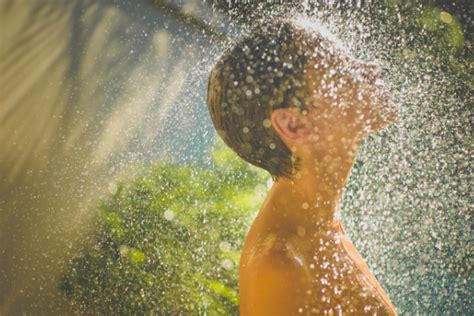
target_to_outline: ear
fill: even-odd
[[[306,118],[295,110],[281,108],[274,111],[271,116],[271,121],[274,128],[277,132],[283,139],[287,139],[293,141],[303,141],[310,132],[309,124]]]

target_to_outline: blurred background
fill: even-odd
[[[286,3],[216,1],[116,0],[87,1],[0,0],[0,315],[116,314],[192,314],[215,315],[238,314],[238,258],[243,239],[270,183],[267,174],[241,162],[217,140],[205,103],[208,72],[219,53],[258,17],[298,12],[319,19],[359,57],[383,62],[393,95],[403,109],[399,124],[369,140],[355,168],[343,202],[347,229],[400,313],[438,312],[472,315],[472,218],[470,214],[472,91],[473,86],[472,23],[474,11],[472,1],[352,1],[334,2],[290,1]]]

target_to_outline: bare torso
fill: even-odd
[[[274,226],[261,218],[257,218],[246,240],[240,262],[240,310],[242,316],[291,315],[396,315],[396,311],[386,293],[369,270],[363,259],[347,237],[340,222],[324,227],[298,226],[291,224]]]

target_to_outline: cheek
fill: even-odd
[[[370,112],[371,100],[370,93],[366,90],[361,89],[354,84],[350,84],[352,85],[347,85],[340,91],[338,103],[338,107],[340,108],[341,112],[342,119],[346,125],[353,127],[360,126],[366,119]]]

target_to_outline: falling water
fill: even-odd
[[[169,1],[138,1],[134,5],[121,1],[73,1],[59,5],[37,1],[33,7],[7,1],[0,6],[2,26],[7,45],[0,50],[1,87],[0,124],[0,219],[0,313],[7,315],[36,312],[47,313],[64,310],[57,288],[62,270],[72,257],[80,256],[80,239],[91,233],[98,200],[117,193],[119,180],[127,177],[126,171],[137,162],[147,165],[170,156],[176,162],[214,168],[208,150],[216,137],[205,104],[206,76],[221,52],[247,31],[256,20],[282,14],[293,15],[301,22],[318,30],[327,29],[357,58],[377,62],[383,66],[383,76],[400,111],[397,121],[387,129],[365,141],[359,153],[343,198],[341,213],[347,232],[400,313],[472,314],[472,249],[470,201],[470,143],[472,91],[473,85],[466,52],[473,41],[461,29],[459,18],[434,7],[388,1],[384,4],[357,2],[353,5],[329,1],[320,5],[307,0],[294,5],[242,3],[233,6],[193,0],[176,7]],[[225,252],[239,244],[221,240],[218,247]],[[234,268],[230,259],[225,259],[223,275]],[[166,222],[175,219],[175,213],[169,209],[164,215]],[[132,253],[136,261],[142,260],[139,253]],[[196,19],[184,19],[182,14],[189,14]],[[121,253],[131,252],[122,246]]]
[[[471,269],[472,245],[470,201],[470,143],[472,92],[473,83],[465,53],[471,43],[464,36],[457,20],[448,13],[435,7],[418,5],[405,6],[397,2],[380,5],[317,4],[306,2],[302,5],[283,10],[285,14],[294,15],[299,22],[321,33],[329,29],[355,57],[368,61],[375,61],[383,67],[383,79],[389,86],[393,99],[401,111],[395,124],[364,142],[353,169],[342,203],[342,219],[355,245],[366,259],[374,274],[388,292],[401,313],[452,313],[469,314],[472,309],[472,277]],[[238,9],[234,13],[234,19],[243,19],[245,26],[263,15],[283,14],[262,4],[243,9],[245,16]]]
[[[357,246],[402,312],[415,313],[451,312],[465,313],[472,308],[469,291],[472,282],[469,265],[471,241],[470,226],[472,222],[469,207],[469,183],[470,175],[468,138],[470,134],[469,105],[472,100],[472,82],[465,81],[464,61],[455,58],[454,50],[459,49],[458,38],[463,35],[454,31],[444,44],[437,43],[423,28],[416,33],[408,30],[413,27],[409,18],[401,19],[408,14],[398,7],[374,7],[336,15],[322,16],[333,32],[346,41],[348,47],[360,58],[377,61],[385,68],[385,80],[389,85],[394,99],[401,111],[396,123],[388,129],[366,141],[354,169],[343,203],[343,213],[350,216],[343,217]],[[417,6],[423,18],[431,8]],[[434,10],[440,22],[447,13]]]

